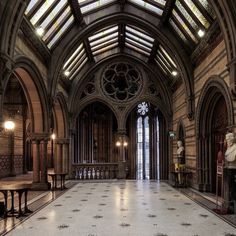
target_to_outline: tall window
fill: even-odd
[[[149,173],[150,173],[150,154],[149,133],[149,119],[148,114],[149,108],[147,102],[143,102],[138,105],[137,111],[139,116],[137,120],[137,174],[136,172],[137,179],[149,179],[150,177]]]
[[[151,168],[153,173],[157,173],[156,178],[160,180],[160,167],[159,138],[160,140],[159,133],[159,121],[158,116],[154,117],[150,115],[150,108],[147,102],[143,102],[138,105],[137,110],[138,117],[137,120],[136,129],[137,151],[136,149],[137,155],[137,162],[136,175],[137,179],[147,179],[154,178],[150,174]],[[153,166],[150,166],[150,159],[157,163],[155,165],[153,162]],[[150,150],[155,150],[156,154],[150,153]],[[154,137],[155,134],[157,137],[150,139],[150,137]],[[156,124],[152,124],[155,120]],[[151,155],[155,155],[151,159]],[[156,115],[152,112],[151,112],[154,116]],[[156,169],[154,171],[154,165]],[[152,149],[149,148],[152,146]]]

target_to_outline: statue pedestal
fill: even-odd
[[[126,179],[126,162],[119,162],[118,165],[118,170],[117,179]]]
[[[236,183],[236,169],[234,169],[224,168],[224,203],[225,201],[224,206],[228,211],[229,213],[233,213],[236,214],[236,187],[235,189]]]

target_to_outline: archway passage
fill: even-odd
[[[227,108],[225,100],[223,96],[220,96],[215,105],[213,109],[213,113],[211,121],[211,130],[210,132],[212,136],[211,139],[211,148],[212,152],[211,161],[211,167],[212,173],[211,171],[212,192],[215,193],[216,191],[216,181],[218,181],[219,190],[218,193],[219,195],[221,192],[221,177],[218,178],[218,180],[216,179],[217,167],[217,155],[219,151],[223,152],[224,153],[225,152],[224,147],[224,141],[227,130],[228,123]]]
[[[224,97],[222,93],[216,89],[211,89],[208,95],[209,95],[204,106],[201,109],[201,122],[200,126],[199,146],[199,174],[200,186],[200,190],[209,192],[216,193],[217,169],[217,156],[219,151],[225,152],[224,147],[224,140],[228,125],[228,112],[226,102]],[[221,188],[221,178],[218,174],[219,195]]]
[[[10,120],[14,122],[15,126],[14,130],[10,131],[4,130],[6,131],[0,134],[1,145],[0,152],[0,160],[5,164],[0,166],[0,177],[12,176],[20,174],[25,173],[29,170],[32,170],[32,155],[28,151],[26,143],[27,131],[27,127],[30,123],[29,118],[29,111],[27,101],[22,87],[17,78],[13,74],[8,81],[5,92],[3,103],[3,116],[4,120]]]
[[[80,113],[77,119],[77,144],[75,156],[75,163],[107,163],[116,161],[116,154],[114,148],[114,141],[113,143],[115,133],[117,130],[117,122],[115,117],[113,113],[110,108],[103,104],[99,102],[94,102],[83,109]]]

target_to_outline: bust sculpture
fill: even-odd
[[[233,133],[227,133],[226,135],[227,149],[225,153],[225,167],[231,169],[236,169],[236,147],[235,138]]]
[[[227,133],[225,137],[227,144],[227,149],[225,153],[225,157],[224,176],[224,185],[225,193],[224,195],[226,207],[230,213],[236,213],[235,210],[234,203],[236,200],[235,178],[236,174],[236,148],[235,137],[233,133]]]
[[[177,153],[178,163],[181,164],[185,164],[185,162],[184,149],[183,142],[180,140],[178,140],[177,143]]]

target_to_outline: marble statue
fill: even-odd
[[[236,187],[235,189],[236,184],[235,179],[236,181],[236,146],[234,133],[227,133],[225,137],[227,144],[227,149],[225,153],[225,157],[224,174],[224,185],[225,193],[224,200],[225,198],[226,208],[227,208],[229,213],[236,213]]]

